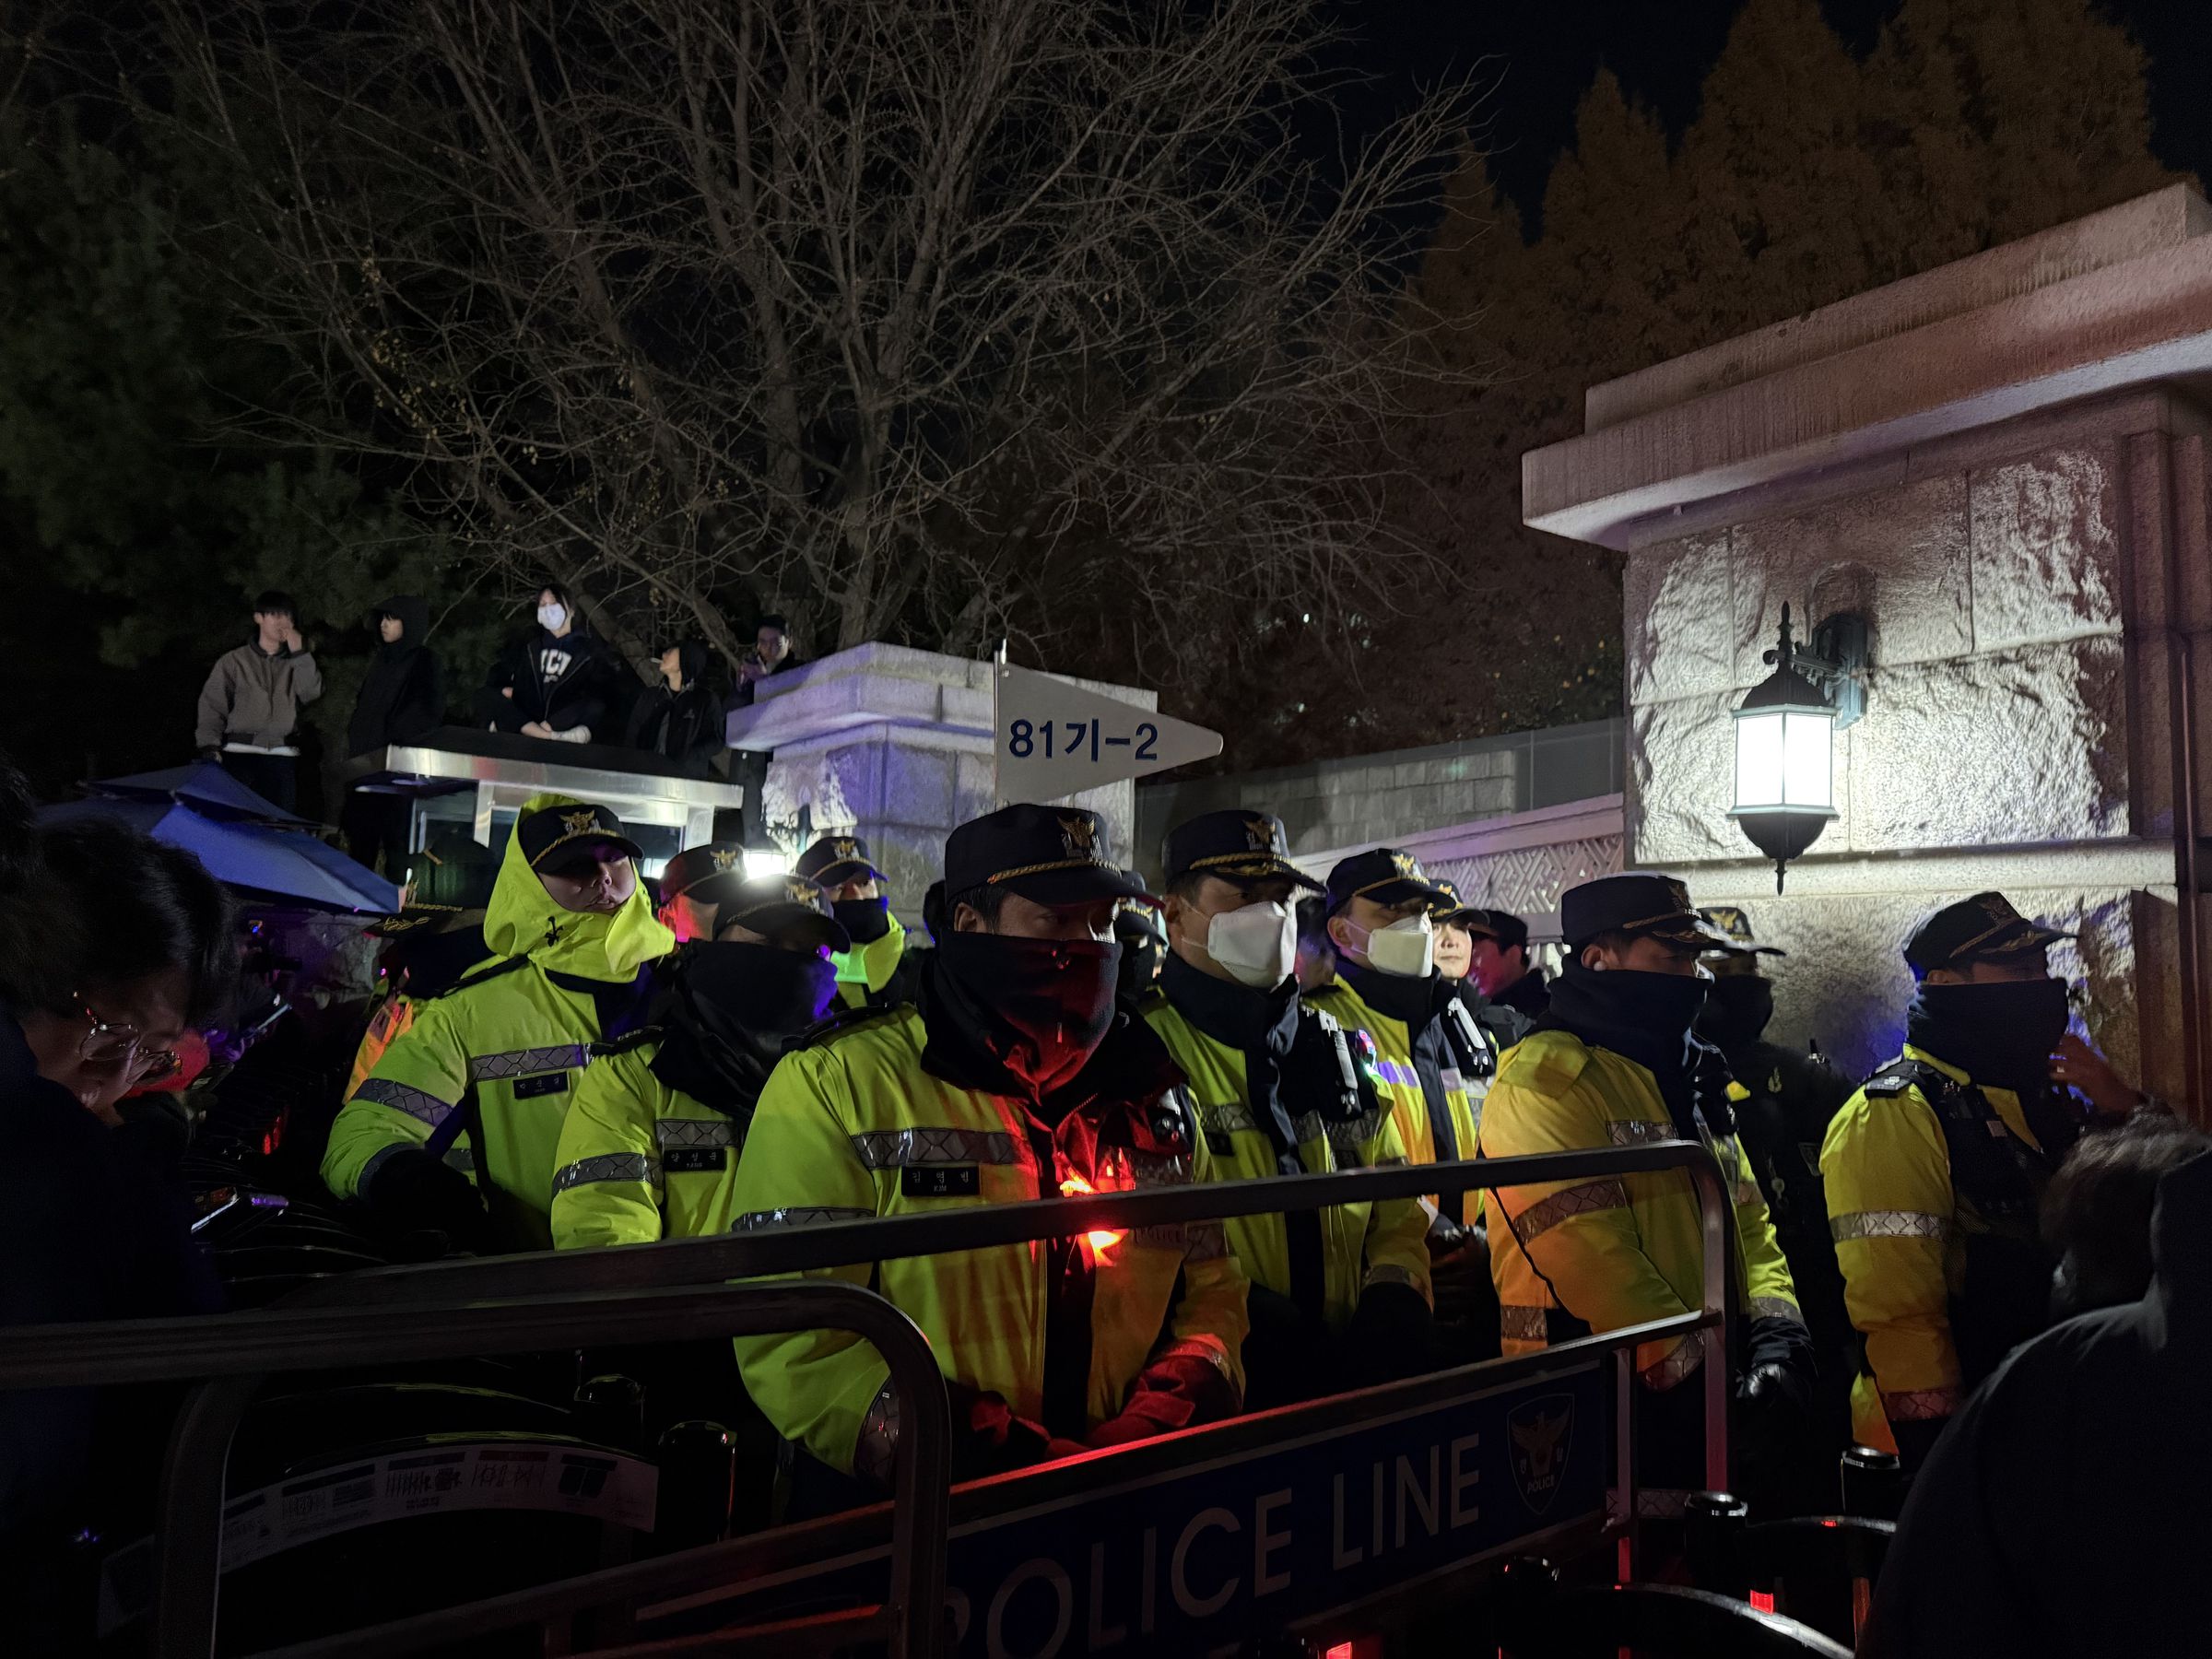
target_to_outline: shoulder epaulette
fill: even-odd
[[[1863,1091],[1869,1099],[1894,1098],[1916,1088],[1931,1101],[1952,1086],[1952,1080],[1935,1067],[1920,1060],[1900,1056],[1880,1069],[1864,1084]]]
[[[865,1005],[855,1007],[841,1007],[784,1042],[783,1051],[787,1054],[800,1050],[819,1046],[870,1025],[902,1016],[912,1011],[909,1005],[874,1006]]]
[[[588,1047],[588,1053],[592,1059],[602,1059],[633,1052],[649,1044],[657,1044],[664,1036],[663,1027],[644,1026],[607,1041],[592,1042]]]
[[[524,955],[507,958],[469,972],[451,986],[418,1000],[426,1003],[445,999],[489,982],[528,965],[530,959]]]

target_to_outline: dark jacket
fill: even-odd
[[[724,701],[700,679],[707,665],[706,647],[694,643],[682,646],[680,663],[685,688],[681,692],[671,691],[664,680],[646,688],[638,697],[627,724],[625,746],[685,764],[705,764],[726,748]]]
[[[1540,970],[1532,969],[1503,989],[1490,1001],[1496,1006],[1511,1009],[1531,1022],[1542,1018],[1548,1009],[1550,999],[1548,982]]]
[[[9,1200],[0,1209],[0,1324],[10,1326],[186,1314],[216,1311],[221,1296],[208,1260],[190,1233],[184,1188],[174,1169],[175,1147],[136,1127],[111,1128],[84,1109],[69,1092],[40,1077],[13,1013],[0,1006],[0,1128],[8,1150]],[[141,1397],[110,1389],[0,1390],[0,1558],[19,1562],[16,1547],[53,1545],[63,1530],[100,1514],[130,1484],[135,1462],[157,1455],[162,1425],[129,1405]],[[136,1485],[151,1489],[139,1466]]]
[[[429,621],[427,602],[416,595],[394,595],[379,602],[371,615],[394,615],[404,627],[399,641],[380,643],[359,690],[347,730],[348,754],[356,756],[420,736],[444,724],[444,681],[441,663],[426,643]]]
[[[510,644],[494,662],[479,696],[478,717],[500,731],[518,733],[528,723],[542,722],[558,733],[581,726],[591,729],[593,742],[612,743],[618,734],[610,724],[610,703],[619,669],[610,647],[579,625],[559,639],[537,628]]]
[[[2206,1379],[2212,1376],[2212,1154],[2171,1171],[2161,1182],[2151,1232],[2157,1277],[2143,1300],[2067,1321],[2018,1349],[1954,1418],[1916,1479],[1883,1571],[1861,1653],[1872,1659],[2083,1659],[2088,1656],[2163,1659],[2203,1653],[2212,1624],[2212,1577],[2204,1571],[2206,1477],[2212,1473],[2212,1418]]]

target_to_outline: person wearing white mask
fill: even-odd
[[[490,729],[535,738],[582,744],[593,742],[595,730],[606,743],[621,736],[609,711],[617,667],[608,647],[590,630],[568,590],[550,582],[537,591],[534,629],[503,650],[494,663],[478,697],[477,715]]]
[[[1372,1074],[1373,1041],[1302,1002],[1296,976],[1296,898],[1320,886],[1289,864],[1282,824],[1265,813],[1231,810],[1206,814],[1177,827],[1167,839],[1164,913],[1170,947],[1155,987],[1137,1006],[1188,1078],[1217,1179],[1237,1180],[1405,1163],[1405,1149]],[[1230,1249],[1249,1279],[1251,1328],[1244,1346],[1248,1409],[1258,1409],[1408,1373],[1427,1361],[1430,1322],[1427,1214],[1417,1200],[1234,1218],[1226,1223]]]
[[[1345,1025],[1371,1033],[1380,1084],[1411,1161],[1418,1164],[1472,1159],[1481,1124],[1482,1105],[1499,1060],[1499,1042],[1472,1017],[1454,982],[1435,967],[1435,917],[1457,908],[1456,900],[1402,850],[1380,847],[1339,861],[1327,878],[1328,932],[1338,957],[1335,980],[1311,998]],[[1441,1192],[1427,1200],[1432,1221],[1430,1241],[1442,1346],[1454,1362],[1487,1357],[1496,1352],[1495,1317],[1478,1192]]]

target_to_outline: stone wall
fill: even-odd
[[[868,841],[902,922],[918,923],[924,891],[942,873],[944,842],[952,827],[994,808],[992,665],[897,646],[868,643],[760,682],[754,706],[731,714],[726,737],[733,747],[771,752],[761,800],[767,833],[794,854],[809,838],[838,830],[852,830]],[[1127,863],[1135,818],[1133,785],[1124,782],[1068,797],[1069,803],[1097,811],[1106,821],[1117,855]],[[1074,684],[1150,711],[1157,708],[1156,692],[1076,679]]]
[[[1252,771],[1140,783],[1136,791],[1139,866],[1157,876],[1163,838],[1173,826],[1204,812],[1234,807],[1270,811],[1283,818],[1294,855],[1406,842],[1427,832],[1450,830],[1488,818],[1618,794],[1621,785],[1623,724],[1614,720]]]
[[[1818,1039],[1844,1065],[1862,1071],[1894,1051],[1911,983],[1898,949],[1914,921],[1935,906],[1991,888],[2081,937],[2053,956],[2084,990],[2080,1020],[2128,1075],[2206,1114],[2212,915],[2202,868],[2212,799],[2212,473],[2207,452],[2212,362],[2212,214],[2177,189],[1590,391],[1584,434],[1525,458],[1529,521],[1623,552],[1630,735],[1624,839],[1630,864],[1683,873],[1700,902],[1743,902],[1762,938],[1793,952],[1777,969],[1777,1036]],[[1856,611],[1871,625],[1865,715],[1835,740],[1837,819],[1789,873],[1786,895],[1726,817],[1734,784],[1731,711],[1759,680],[1785,600],[1804,638],[1830,613]]]

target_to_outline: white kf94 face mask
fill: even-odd
[[[1368,932],[1366,941],[1367,965],[1378,972],[1405,977],[1426,978],[1433,967],[1433,929],[1430,915],[1424,912]]]
[[[537,606],[536,618],[541,626],[548,632],[557,630],[566,619],[567,614],[564,607],[557,604],[549,604]]]
[[[1280,901],[1263,901],[1209,916],[1202,947],[1234,980],[1251,988],[1272,991],[1294,971],[1296,946],[1296,919],[1289,906]]]

